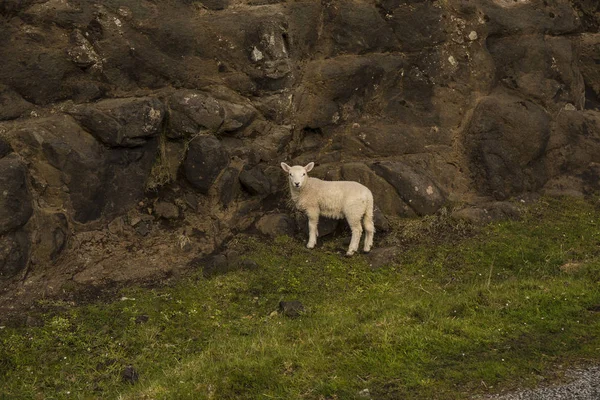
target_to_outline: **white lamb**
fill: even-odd
[[[352,231],[352,238],[346,255],[351,256],[357,251],[364,225],[365,232],[364,251],[369,252],[372,246],[375,230],[373,220],[373,196],[371,191],[362,184],[352,181],[324,181],[320,179],[308,177],[307,173],[313,169],[314,161],[304,167],[300,166],[290,166],[285,163],[281,163],[282,169],[289,174],[288,181],[292,200],[297,209],[304,212],[308,216],[309,236],[307,247],[311,249],[315,246],[318,234],[317,226],[320,215],[331,218],[340,219],[345,217]]]

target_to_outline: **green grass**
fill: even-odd
[[[482,228],[469,227],[444,215],[400,222],[392,234],[378,238],[380,247],[394,242],[403,249],[389,267],[373,270],[366,255],[348,259],[340,255],[341,239],[327,239],[316,249],[308,251],[299,239],[280,238],[274,241],[242,237],[234,246],[260,266],[255,271],[240,270],[205,280],[199,272],[162,288],[126,288],[115,302],[72,307],[43,314],[44,326],[0,329],[0,399],[65,399],[354,399],[366,388],[375,399],[459,399],[521,385],[534,385],[559,364],[600,363],[600,313],[594,311],[600,304],[600,208],[584,201],[547,199],[525,210],[523,220],[498,223]],[[307,311],[294,320],[276,313],[279,301],[300,299]],[[134,384],[123,382],[120,371],[129,364],[139,372],[139,381]],[[577,267],[565,272],[560,268],[569,262]]]

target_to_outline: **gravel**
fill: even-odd
[[[528,390],[517,391],[509,393],[478,398],[481,400],[600,400],[600,365],[588,368],[569,371],[566,375],[570,380],[570,382],[551,386],[546,386]]]

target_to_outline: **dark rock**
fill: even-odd
[[[258,269],[259,267],[258,263],[255,261],[254,260],[245,258],[246,259],[241,260],[240,264],[241,268],[245,270],[249,270],[253,271]]]
[[[229,6],[230,2],[230,0],[202,0],[201,3],[202,5],[211,10],[221,10],[225,9]]]
[[[104,160],[105,165],[104,169],[106,173],[101,188],[101,194],[105,201],[102,210],[103,216],[110,218],[136,205],[140,200],[144,198],[146,184],[151,173],[152,166],[156,159],[156,155],[159,143],[156,139],[152,139],[142,146],[134,148],[114,148],[106,152]],[[76,182],[70,186],[77,187]]]
[[[555,177],[566,171],[578,172],[589,167],[591,163],[600,162],[600,114],[592,111],[581,112],[573,110],[562,110],[560,114],[556,117],[552,126],[550,136],[545,151],[545,158],[546,169],[550,177]]]
[[[200,260],[198,264],[202,267],[203,276],[207,278],[222,274],[229,272],[231,266],[228,261],[226,255],[222,254],[218,254],[211,256],[207,257]]]
[[[106,197],[103,191],[103,184],[106,178],[105,155],[103,148],[93,137],[84,131],[70,118],[61,118],[57,117],[35,121],[30,124],[25,124],[16,131],[16,135],[32,150],[40,153],[41,159],[45,159],[50,166],[60,171],[60,182],[55,182],[54,171],[46,166],[39,170],[45,180],[51,182],[51,188],[55,190],[64,190],[63,183],[67,186],[72,209],[73,218],[79,222],[85,222],[99,218],[105,205]]]
[[[220,102],[223,106],[224,112],[224,119],[223,124],[219,127],[219,132],[234,132],[248,125],[255,117],[257,112],[254,108],[246,104],[237,104],[220,100]]]
[[[265,195],[271,193],[270,181],[265,175],[260,167],[256,167],[248,170],[244,170],[240,173],[239,178],[243,188],[251,194],[254,195]]]
[[[63,85],[65,76],[80,76],[84,73],[64,55],[64,49],[68,47],[68,36],[60,29],[54,26],[45,28],[33,26],[23,29],[23,24],[4,22],[0,35],[4,39],[0,41],[0,57],[3,61],[3,65],[0,71],[0,83],[8,85],[17,93],[29,102],[39,105],[46,105],[50,103],[68,98],[70,94],[67,87]],[[12,111],[18,113],[17,108]]]
[[[548,37],[543,34],[519,36],[517,40],[513,36],[488,39],[489,51],[495,62],[496,68],[496,79],[504,86],[510,89],[516,89],[530,98],[536,99],[551,107],[555,104],[561,105],[565,102],[572,103],[578,109],[583,107],[583,99],[581,95],[584,90],[584,83],[577,65],[577,57],[571,40],[565,37]]]
[[[444,194],[434,181],[426,175],[425,171],[419,171],[402,162],[385,161],[373,163],[371,167],[374,171],[393,186],[398,194],[407,205],[419,215],[425,215],[434,213],[445,204],[446,198]]]
[[[260,136],[254,140],[249,147],[258,157],[257,162],[262,160],[270,163],[277,159],[281,154],[285,153],[286,149],[292,138],[292,133],[289,127],[281,126],[266,125],[264,132],[260,132]],[[263,169],[265,173],[268,174],[269,166]]]
[[[485,194],[491,194],[499,201],[524,191],[536,191],[546,182],[546,174],[537,161],[542,156],[550,135],[549,116],[541,107],[529,101],[524,101],[517,97],[502,95],[484,97],[476,107],[472,118],[466,132],[466,145],[469,150],[474,178],[480,191]]]
[[[359,54],[367,52],[387,52],[398,48],[399,44],[395,37],[393,29],[386,22],[372,5],[368,3],[350,2],[341,2],[334,5],[325,5],[324,9],[325,21],[325,26],[330,28],[330,32],[324,31],[329,34],[333,49],[331,56],[341,54]],[[403,20],[404,26],[409,21]],[[420,24],[421,27],[428,24]],[[427,43],[431,44],[431,38]]]
[[[203,130],[207,130],[211,132],[217,132],[224,122],[224,117],[225,111],[217,99],[204,92],[183,90],[177,92],[170,97],[169,102],[170,111],[169,122],[169,137],[175,138],[184,136],[193,135]]]
[[[157,135],[160,131],[165,113],[165,106],[157,98],[134,98],[132,99],[117,99],[103,100],[93,105],[81,105],[73,107],[69,112],[81,123],[84,128],[105,144],[112,147],[134,147],[144,145],[149,138]]]
[[[305,313],[305,309],[303,304],[300,301],[294,300],[292,301],[280,301],[279,306],[279,312],[286,317],[291,318],[297,318]]]
[[[263,5],[281,3],[287,1],[285,0],[248,0],[248,4],[251,5]]]
[[[28,327],[43,327],[44,325],[44,320],[38,317],[29,315],[26,318],[25,325]]]
[[[459,210],[453,211],[452,216],[453,218],[462,219],[474,224],[478,224],[479,225],[502,220],[516,220],[520,218],[520,212],[517,206],[509,202],[493,202],[465,208]]]
[[[152,221],[149,219],[143,219],[135,225],[134,228],[137,233],[142,236],[146,236],[151,232],[152,228]]]
[[[14,151],[13,150],[9,142],[7,141],[1,137],[0,138],[0,158],[2,158]]]
[[[558,35],[576,31],[580,24],[580,20],[576,15],[568,2],[558,1],[546,2],[542,8],[536,3],[523,3],[516,7],[508,1],[482,1],[478,4],[481,14],[485,16],[486,23],[491,34],[507,35],[520,33],[541,32],[548,34]]]
[[[364,103],[363,99],[370,98],[374,92],[373,88],[379,84],[385,75],[385,66],[378,57],[352,57],[313,61],[306,66],[302,84],[296,91],[294,98],[297,111],[297,124],[312,129],[324,128],[340,122],[344,109],[343,105],[347,103],[348,117],[358,117]]]
[[[273,237],[281,236],[285,235],[289,236],[293,236],[296,229],[296,225],[293,219],[286,214],[269,214],[260,218],[256,224],[256,227],[261,234]]]
[[[171,110],[169,121],[169,137],[175,138],[197,134],[199,132],[211,133],[232,132],[246,126],[253,120],[257,113],[247,100],[226,90],[220,90],[215,89],[216,93],[187,90],[178,91],[169,98],[169,106]]]
[[[16,119],[32,110],[34,106],[30,103],[26,101],[17,93],[4,85],[0,85],[0,121]]]
[[[347,226],[347,223],[345,219],[339,220],[320,216],[318,223],[318,237],[325,237],[330,235],[336,232],[340,226]],[[296,222],[298,229],[303,235],[307,236],[309,232],[308,227],[308,217],[303,213],[301,214],[296,214]]]
[[[220,184],[219,193],[220,193],[219,198],[222,205],[226,208],[234,201],[241,191],[239,177],[239,173],[238,169],[231,167],[227,167],[223,172],[219,180],[219,186]]]
[[[587,33],[580,36],[579,47],[580,55],[578,60],[579,68],[583,77],[585,88],[585,108],[600,111],[600,71],[598,67],[598,60],[600,60],[600,33]]]
[[[121,372],[122,380],[126,383],[135,384],[139,379],[139,374],[133,366],[129,365],[123,369],[122,374]]]
[[[154,205],[154,211],[157,216],[161,218],[173,220],[179,218],[180,214],[179,208],[174,204],[169,202],[163,201],[157,201]]]
[[[400,253],[400,249],[397,247],[385,247],[381,248],[375,248],[371,250],[367,257],[369,265],[372,269],[379,269],[385,267],[390,267],[396,265],[396,258]]]
[[[389,23],[397,40],[398,47],[404,51],[417,51],[429,46],[441,43],[447,39],[447,29],[445,20],[442,16],[443,8],[436,7],[432,2],[401,2],[394,0],[380,0],[379,2],[383,16]]]
[[[390,228],[389,224],[384,214],[380,209],[376,207],[374,210],[374,215],[373,219],[376,232],[387,232],[391,229]]]
[[[140,315],[138,315],[135,319],[135,323],[137,324],[141,324],[145,323],[149,321],[149,316],[144,314]]]
[[[25,224],[33,214],[32,197],[27,185],[27,170],[18,157],[8,156],[0,159],[0,234],[13,230]]]
[[[30,241],[28,235],[22,231],[15,231],[0,236],[0,279],[4,279],[12,277],[18,274],[25,269],[29,260]]]
[[[197,137],[189,143],[189,147],[184,162],[184,172],[187,179],[191,184],[203,194],[207,194],[209,190],[220,173],[228,164],[228,155],[218,140],[212,136],[202,135]]]

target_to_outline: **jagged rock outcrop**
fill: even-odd
[[[0,286],[26,274],[42,277],[46,271],[61,270],[76,282],[119,281],[157,276],[217,249],[236,231],[252,228],[266,232],[295,230],[282,215],[288,213],[286,184],[278,163],[317,163],[316,176],[327,179],[353,179],[372,187],[380,216],[413,216],[434,213],[449,203],[466,205],[489,204],[528,192],[585,195],[600,191],[600,157],[600,5],[590,0],[323,0],[254,0],[143,2],[125,0],[118,3],[31,0],[0,3],[0,167],[0,203]],[[264,215],[282,217],[274,222]]]

